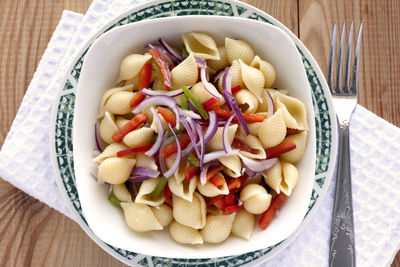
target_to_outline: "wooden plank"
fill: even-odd
[[[400,89],[400,82],[398,78],[400,74],[400,67],[398,63],[400,56],[399,48],[400,42],[400,5],[399,1],[375,1],[371,0],[365,1],[299,1],[300,37],[319,63],[322,69],[326,74],[332,32],[334,22],[338,22],[339,31],[344,20],[348,23],[347,29],[351,28],[349,24],[354,20],[357,31],[360,21],[363,21],[363,35],[359,73],[359,103],[363,106],[395,125],[400,126]],[[353,39],[357,37],[355,31]]]

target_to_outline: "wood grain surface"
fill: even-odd
[[[400,126],[400,68],[399,64],[400,54],[400,1],[353,0],[322,1],[308,0],[248,0],[244,2],[254,5],[275,17],[298,35],[314,56],[324,72],[326,72],[329,50],[329,42],[332,32],[332,23],[355,20],[356,28],[362,20],[364,28],[359,80],[359,103],[374,113],[397,126]],[[0,180],[0,266],[125,266],[105,252],[87,237],[76,223],[4,181]],[[24,95],[47,44],[65,9],[85,13],[92,1],[86,0],[60,0],[56,1],[38,0],[1,0],[0,5],[0,130],[0,147],[3,144]],[[400,252],[391,266],[400,267]]]

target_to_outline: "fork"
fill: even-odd
[[[362,31],[362,23],[360,24],[355,51],[351,83],[350,82],[350,66],[353,35],[353,22],[352,22],[348,39],[348,43],[345,62],[344,79],[343,86],[341,80],[344,41],[345,35],[345,23],[343,23],[341,34],[336,73],[336,84],[333,84],[333,68],[335,55],[336,37],[336,24],[335,22],[332,38],[327,77],[328,83],[333,99],[333,103],[336,113],[339,125],[339,149],[337,170],[335,198],[332,220],[329,259],[329,266],[355,266],[355,249],[351,182],[350,159],[349,126],[352,114],[357,104],[358,70]]]

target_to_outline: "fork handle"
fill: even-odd
[[[334,206],[331,229],[330,249],[329,258],[329,266],[335,267],[338,266],[355,266],[355,253],[354,230],[353,217],[352,194],[351,183],[350,160],[349,133],[349,125],[346,123],[342,123],[339,130],[340,134],[340,142],[338,159],[337,178]]]

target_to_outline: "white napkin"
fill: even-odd
[[[55,177],[51,164],[49,138],[52,105],[62,78],[62,73],[75,51],[84,43],[86,38],[102,26],[107,20],[141,1],[135,0],[94,0],[85,16],[69,11],[64,11],[61,20],[52,37],[29,87],[7,137],[0,152],[0,177],[36,198],[75,220],[64,201],[56,184]],[[356,242],[356,260],[358,266],[389,266],[400,247],[400,179],[398,173],[400,173],[400,129],[378,117],[361,106],[358,106],[353,116],[350,133],[353,189],[353,198]],[[263,266],[328,266],[329,241],[335,183],[333,180],[318,210],[300,235],[286,248],[272,257],[268,262],[261,264]]]

